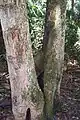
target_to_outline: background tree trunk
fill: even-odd
[[[45,100],[45,104],[44,108],[45,114],[45,120],[51,119],[52,120],[53,120],[54,101],[56,92],[58,91],[60,94],[60,85],[62,77],[63,68],[64,64],[64,41],[65,43],[64,37],[65,39],[64,35],[65,29],[64,30],[65,11],[66,5],[65,7],[66,1],[62,0],[47,0],[47,5],[46,18],[44,40],[44,54],[45,58],[44,63],[44,86]],[[46,44],[45,42],[46,40]]]
[[[75,18],[74,13],[74,0],[71,0],[71,4],[72,10],[71,8],[72,16],[72,20],[74,20],[74,16]]]
[[[4,41],[5,43],[7,60],[9,73],[10,79],[11,89],[12,101],[12,105],[13,113],[15,117],[15,120],[25,120],[26,110],[32,111],[31,112],[31,119],[34,120],[39,120],[41,116],[41,114],[43,107],[43,99],[41,90],[40,90],[37,82],[36,75],[35,71],[33,58],[31,46],[31,42],[29,36],[29,29],[27,13],[26,5],[25,0],[20,0],[22,1],[16,0],[12,0],[8,1],[0,1],[0,16],[3,33]]]
[[[72,2],[72,10],[74,13],[74,0],[70,1]]]

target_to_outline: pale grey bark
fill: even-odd
[[[43,107],[43,99],[41,90],[40,90],[37,82],[36,75],[35,71],[33,58],[32,54],[31,43],[29,35],[29,29],[27,13],[26,5],[25,0],[9,0],[3,1],[4,0],[0,1],[0,16],[3,33],[4,41],[5,43],[7,60],[9,73],[10,79],[11,89],[12,103],[12,107],[13,113],[15,117],[15,120],[25,120],[25,117],[26,111],[29,107],[31,110],[31,114],[32,120],[38,120],[40,119]]]
[[[64,37],[65,31],[63,22],[65,19],[65,15],[64,17],[65,11],[65,2],[67,1],[57,0],[50,0],[50,1],[48,0],[47,3],[46,23],[45,27],[47,28],[45,28],[44,43],[47,39],[46,45],[44,49],[45,55],[44,53],[45,58],[44,69],[44,86],[45,100],[45,104],[44,108],[45,114],[45,120],[48,119],[54,120],[53,119],[53,115],[54,105],[53,107],[55,95],[57,92],[57,90],[60,95],[60,85],[62,77],[63,68],[64,64],[64,44],[65,40],[64,42],[65,35]],[[64,12],[63,10],[64,8]]]

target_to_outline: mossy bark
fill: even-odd
[[[29,35],[29,29],[27,13],[26,4],[25,0],[11,0],[6,1],[3,1],[2,4],[0,0],[0,16],[3,33],[4,41],[6,49],[6,54],[8,66],[9,73],[10,79],[11,88],[12,102],[12,107],[13,113],[15,117],[15,120],[25,120],[25,117],[26,111],[29,107],[31,110],[31,119],[34,120],[39,120],[41,116],[43,107],[43,98],[41,90],[40,90],[37,82],[35,70],[33,58],[31,46],[31,43]]]
[[[54,107],[54,102],[55,96],[58,90],[59,94],[60,92],[60,85],[62,77],[63,68],[64,62],[64,45],[65,41],[64,37],[65,33],[65,30],[63,22],[65,19],[65,10],[66,6],[65,8],[66,1],[63,2],[62,0],[48,0],[47,3],[47,7],[45,28],[44,41],[44,59],[45,57],[44,62],[44,87],[45,99],[44,97],[45,101],[44,110],[45,120],[53,120],[53,112],[55,108]],[[64,8],[64,12],[63,10]]]

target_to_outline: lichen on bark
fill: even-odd
[[[25,0],[21,0],[18,5],[11,3],[13,4],[9,4],[7,0],[6,4],[7,4],[6,6],[4,1],[4,5],[0,6],[0,16],[3,33],[4,41],[6,49],[6,52],[8,67],[10,79],[11,89],[12,104],[12,108],[15,118],[15,120],[24,120],[25,118],[26,111],[29,107],[31,109],[32,113],[32,120],[37,120],[38,114],[40,117],[42,112],[43,106],[43,98],[42,93],[39,88],[36,77],[35,69],[34,64],[32,52],[31,43],[29,35],[29,29],[27,13],[26,4]]]
[[[62,7],[65,3],[62,2],[62,0],[58,0],[52,1],[54,0],[48,0],[47,3],[46,21],[44,38],[44,45],[45,43],[47,39],[47,43],[45,47],[44,48],[45,63],[44,64],[44,85],[45,101],[44,111],[45,113],[45,120],[48,119],[54,120],[53,119],[54,109],[54,104],[55,96],[58,90],[60,92],[59,90],[61,81],[63,68],[64,58],[64,39],[62,35],[62,32],[64,35],[63,31],[62,16],[64,14],[65,10],[65,8],[63,12],[62,11]],[[65,15],[63,18],[64,19],[65,19]],[[50,24],[51,26],[49,29]]]

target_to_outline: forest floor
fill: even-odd
[[[80,120],[80,67],[74,67],[74,66],[68,71],[64,72],[63,79],[61,85],[61,93],[60,97],[61,101],[60,99],[61,103],[61,111],[56,113],[57,117],[57,119],[55,120]]]
[[[78,67],[74,69],[75,68],[71,67],[73,68],[66,72],[64,72],[63,79],[61,85],[61,97],[60,95],[61,103],[61,110],[57,112],[56,111],[56,115],[55,120],[80,120],[80,68],[78,68]],[[8,72],[6,61],[2,60],[0,60],[0,120],[14,120],[14,118],[11,111],[11,100],[10,89],[9,76],[7,70]]]

